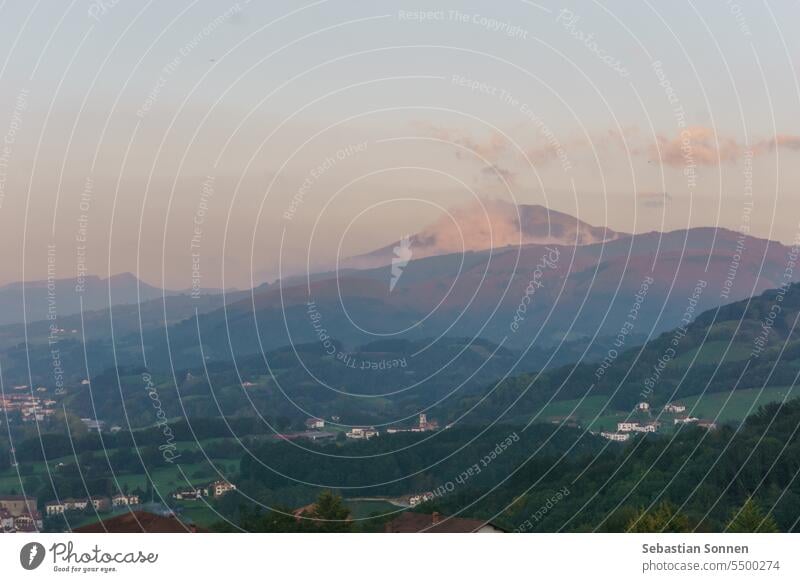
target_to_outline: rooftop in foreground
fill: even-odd
[[[204,531],[191,524],[184,523],[174,516],[165,516],[143,511],[132,511],[74,529],[74,533],[198,533]]]

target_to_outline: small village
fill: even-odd
[[[44,518],[51,518],[68,514],[83,514],[90,512],[97,514],[117,513],[124,509],[137,510],[143,506],[143,501],[138,494],[118,493],[112,496],[92,496],[84,498],[69,498],[47,502],[44,506],[44,517],[37,507],[37,499],[23,495],[0,495],[0,533],[26,533],[42,531],[44,527]],[[175,490],[169,497],[177,501],[198,501],[204,498],[219,498],[237,489],[236,485],[225,480],[218,480],[204,486]]]
[[[301,432],[283,433],[275,435],[275,439],[286,440],[294,440],[301,439],[315,441],[335,440],[342,429],[336,431],[331,429],[326,430],[326,420],[310,416],[305,422],[306,430]],[[390,427],[385,430],[385,434],[414,433],[419,433],[435,431],[439,429],[437,420],[429,419],[425,413],[420,413],[417,424],[407,427]],[[346,439],[355,440],[367,440],[381,436],[382,432],[373,426],[356,426],[343,433]],[[333,417],[333,421],[338,422],[338,417]]]
[[[429,432],[438,430],[439,426],[437,420],[428,420],[426,413],[420,413],[418,419],[418,424],[408,428],[394,427],[390,427],[386,430],[386,434],[413,433]],[[364,427],[355,427],[346,433],[346,437],[350,439],[361,440],[367,440],[373,437],[380,436],[380,432],[373,427],[366,428]]]
[[[26,423],[33,422],[42,422],[56,414],[56,400],[47,396],[48,389],[44,387],[39,387],[32,391],[27,385],[14,386],[12,393],[0,396],[0,413],[4,413],[0,425],[6,417],[12,423],[16,420]]]
[[[69,498],[63,500],[46,502],[45,507],[45,512],[46,516],[51,517],[57,515],[62,515],[70,511],[81,512],[91,509],[97,512],[107,512],[119,508],[137,506],[141,503],[138,495],[134,494],[130,494],[118,493],[111,497],[103,496],[93,496],[86,498],[79,499]]]
[[[601,437],[613,442],[626,442],[636,433],[655,433],[660,431],[663,425],[662,421],[652,419],[651,405],[647,402],[639,402],[636,406],[633,414],[643,418],[639,420],[630,417],[624,420],[617,422],[616,431],[604,431],[599,433]],[[675,402],[670,402],[663,407],[663,413],[667,419],[671,419],[673,426],[684,425],[691,425],[710,430],[714,430],[718,427],[715,422],[686,415],[687,407],[683,404]]]

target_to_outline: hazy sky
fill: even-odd
[[[21,0],[0,3],[0,205],[0,227],[5,251],[0,283],[46,276],[49,244],[59,276],[73,277],[80,268],[102,275],[131,271],[153,284],[186,289],[198,272],[207,286],[245,286],[311,265],[315,268],[387,244],[436,220],[444,210],[481,198],[542,204],[624,232],[718,224],[739,230],[748,201],[752,200],[752,233],[791,243],[799,233],[800,129],[798,74],[800,2],[782,2],[475,2],[188,2]]]

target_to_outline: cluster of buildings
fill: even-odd
[[[311,440],[321,440],[331,438],[335,438],[335,434],[331,432],[320,432],[326,425],[324,420],[315,417],[311,417],[305,420],[305,425],[309,432],[303,433],[298,433],[292,436],[303,438],[307,438]],[[374,427],[353,427],[350,431],[346,432],[345,436],[350,439],[367,440],[380,434]],[[333,418],[338,421],[338,416]]]
[[[602,437],[612,441],[623,442],[628,441],[633,433],[656,433],[662,424],[657,421],[642,422],[633,420],[626,420],[617,423],[617,432],[600,432]]]
[[[718,427],[715,422],[709,420],[705,420],[694,417],[688,416],[683,417],[678,417],[674,419],[674,425],[685,424],[692,424],[701,428],[704,428],[708,430],[714,430]]]
[[[422,412],[419,416],[417,425],[407,428],[391,427],[386,430],[386,434],[393,434],[411,432],[415,433],[422,432],[426,432],[438,430],[439,426],[437,421],[428,419],[426,414]],[[354,427],[346,433],[346,437],[350,439],[362,440],[366,440],[380,435],[379,431],[373,427]]]
[[[5,495],[0,497],[0,532],[4,533],[27,532],[33,532],[41,530],[43,526],[42,516],[36,507],[36,499],[22,495]]]
[[[432,419],[428,421],[426,413],[421,413],[418,420],[418,424],[410,428],[400,428],[392,427],[386,430],[388,434],[407,432],[426,432],[438,430],[439,426],[437,421]]]
[[[104,512],[123,507],[138,506],[140,503],[139,495],[119,493],[110,498],[106,496],[94,496],[86,498],[77,499],[69,498],[62,500],[50,501],[45,504],[45,512],[48,517],[62,515],[67,512],[74,511],[82,512],[91,509],[98,512]]]
[[[305,420],[305,432],[277,434],[276,438],[287,440],[306,439],[314,441],[318,440],[335,439],[337,433],[323,430],[326,426],[326,422],[322,418],[310,417]],[[392,434],[408,432],[425,432],[438,430],[439,426],[437,421],[428,419],[426,414],[422,412],[419,416],[417,425],[409,427],[391,427],[386,430],[386,434]],[[373,426],[355,426],[345,433],[346,438],[356,440],[366,440],[380,436],[381,432]],[[330,418],[335,422],[341,420],[336,415]]]
[[[681,416],[674,416],[673,421],[674,425],[685,424],[693,424],[699,427],[709,430],[715,430],[717,427],[716,423],[710,420],[704,420],[692,416],[685,415]],[[685,405],[678,403],[668,403],[664,408],[665,413],[676,415],[684,414],[687,408]]]
[[[224,480],[217,480],[203,487],[196,488],[192,487],[176,491],[171,495],[175,500],[194,501],[199,500],[204,497],[220,497],[228,493],[237,489],[236,485]]]
[[[608,440],[618,442],[624,442],[630,439],[631,434],[629,433],[610,432],[604,431],[600,433],[600,436]]]
[[[0,398],[0,412],[11,413],[19,413],[20,417],[23,422],[41,422],[52,416],[56,413],[56,401],[42,396],[33,394],[27,386],[18,386],[13,389],[18,392],[5,395]],[[36,390],[40,394],[47,391],[47,388],[41,387]]]
[[[373,427],[353,427],[351,430],[345,433],[346,438],[350,439],[359,440],[368,440],[371,438],[376,437],[380,435],[379,431]]]
[[[630,420],[617,422],[617,432],[622,433],[653,433],[657,432],[661,425],[661,423],[657,421],[642,422]]]
[[[662,424],[657,421],[642,421],[630,419],[626,419],[617,423],[617,428],[616,432],[601,432],[600,435],[608,440],[618,442],[624,442],[630,439],[633,433],[654,433],[658,431]],[[709,430],[713,430],[718,427],[713,421],[703,420],[689,416],[674,416],[673,421],[674,425],[685,424],[692,424]],[[686,412],[686,406],[680,403],[670,402],[663,407],[664,414],[677,415]],[[650,414],[650,405],[646,402],[639,402],[635,408],[635,412]]]

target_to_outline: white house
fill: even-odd
[[[641,426],[638,421],[631,421],[627,421],[617,422],[617,432],[628,432],[637,431]]]
[[[665,413],[673,413],[673,414],[685,412],[686,410],[686,406],[682,404],[678,403],[668,403],[664,408]]]
[[[56,501],[52,501],[45,504],[45,511],[47,516],[59,515],[65,513],[65,507],[64,503]]]
[[[179,490],[173,493],[172,495],[175,499],[180,500],[190,500],[192,501],[201,499],[204,495],[204,489],[185,489],[183,490]],[[205,494],[206,496],[208,491],[206,489]]]
[[[119,507],[137,505],[139,504],[139,499],[138,495],[126,495],[122,493],[118,493],[112,497],[112,507]]]
[[[694,417],[686,416],[688,417],[679,417],[674,419],[674,424],[689,424],[698,422],[699,420],[698,418]]]
[[[660,423],[656,421],[648,422],[649,423],[640,424],[632,428],[632,432],[653,433],[657,432],[657,431],[660,426]]]
[[[236,490],[236,485],[223,480],[213,482],[209,487],[213,492],[214,496],[218,497],[223,495],[228,492]]]
[[[622,442],[629,440],[631,435],[629,433],[611,432],[601,432],[600,435],[604,438],[611,441]]]
[[[650,409],[650,404],[647,402],[640,402],[636,405],[636,409],[640,411],[649,411]]]
[[[325,421],[321,419],[311,417],[305,421],[305,425],[307,429],[323,429],[325,426]]]
[[[19,532],[33,532],[42,529],[43,525],[41,514],[38,511],[34,510],[29,513],[25,513],[14,517],[14,529]]]
[[[65,511],[82,511],[86,509],[89,504],[88,500],[84,499],[67,499],[63,501]]]
[[[346,433],[345,437],[352,439],[362,439],[367,440],[372,437],[379,436],[379,432],[372,427],[367,428],[363,427],[354,427]]]

